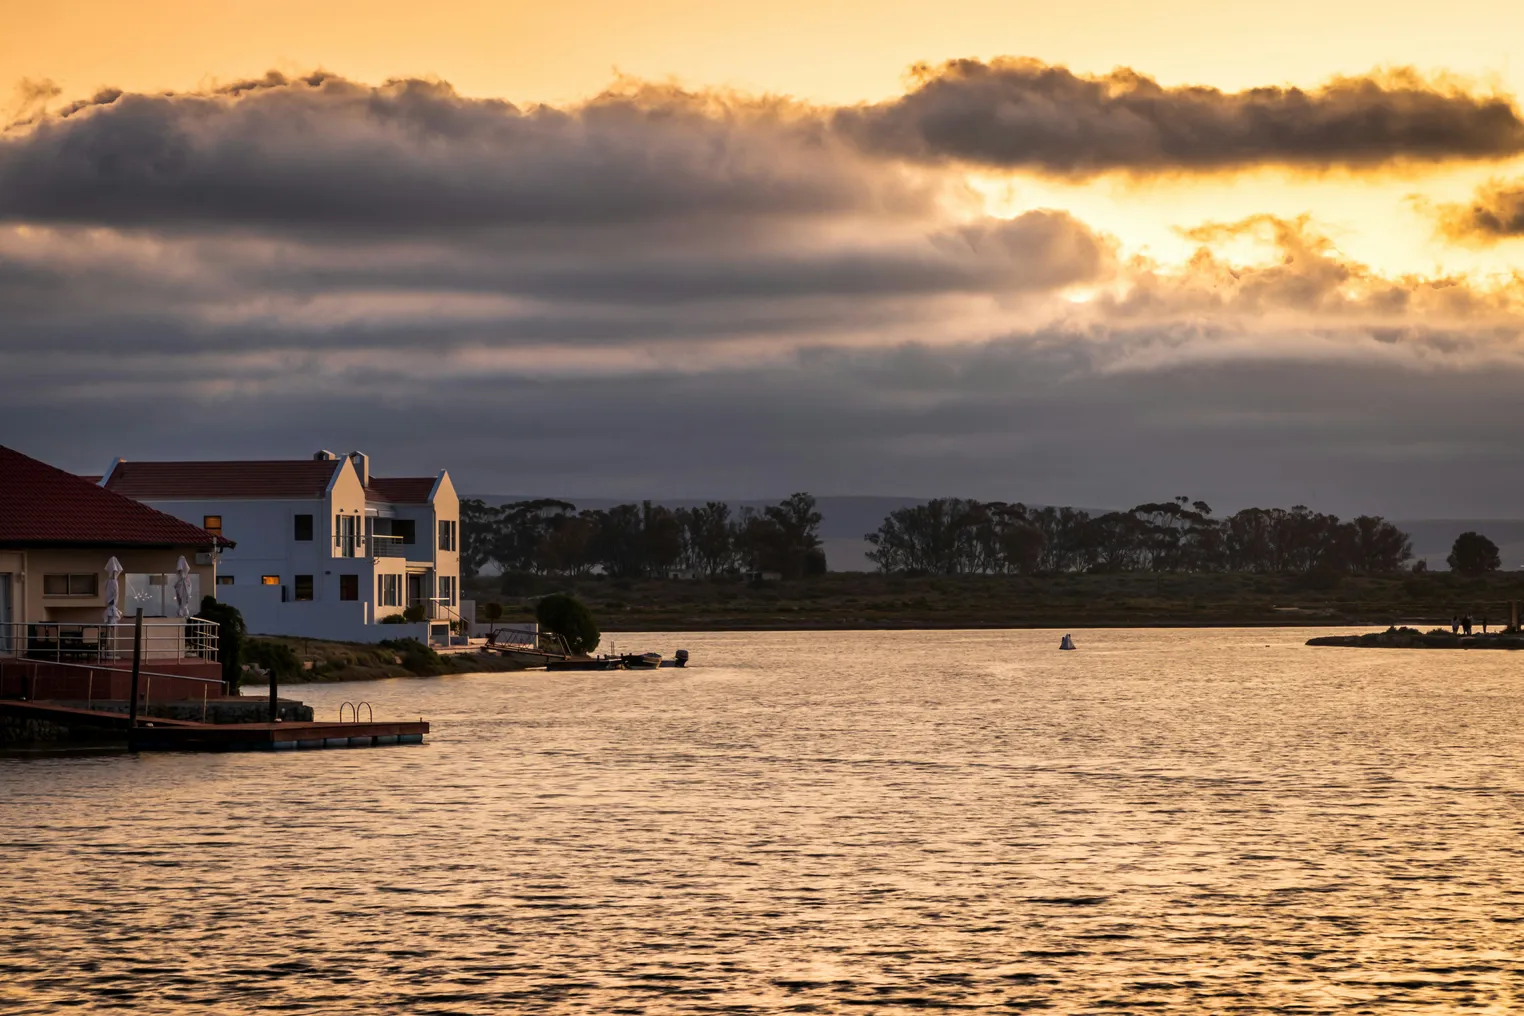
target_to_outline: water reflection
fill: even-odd
[[[1057,652],[1058,633],[852,633],[621,637],[621,642],[694,651],[688,671],[498,675],[302,689],[324,718],[358,697],[374,703],[377,717],[427,716],[436,729],[427,747],[272,755],[107,757],[0,762],[0,1010],[278,1011],[351,1013],[903,1011],[948,1008],[1201,1012],[1515,1010],[1523,884],[1518,669],[1512,655],[1304,649],[1305,631],[1075,632],[1079,653]]]

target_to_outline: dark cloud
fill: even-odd
[[[1436,209],[1441,232],[1451,239],[1463,242],[1491,243],[1500,240],[1524,235],[1524,181],[1499,181],[1495,180],[1479,188],[1471,202],[1462,204],[1443,204]]]
[[[867,154],[821,111],[776,102],[630,85],[576,108],[553,109],[462,98],[440,83],[402,80],[375,89],[323,74],[295,80],[273,75],[189,96],[109,93],[0,133],[0,439],[75,468],[97,470],[112,456],[210,455],[303,455],[318,446],[369,447],[395,472],[450,466],[467,490],[548,490],[580,495],[769,497],[792,490],[965,495],[1093,504],[1128,503],[1181,489],[1217,501],[1306,502],[1341,511],[1486,513],[1520,494],[1513,392],[1524,377],[1518,286],[1386,275],[1349,258],[1310,221],[1262,216],[1189,230],[1201,249],[1179,266],[1122,257],[1112,237],[1062,211],[1041,208],[998,220],[965,203],[957,175]],[[1246,266],[1226,254],[1256,240],[1266,256]]]
[[[925,211],[929,189],[908,176],[872,165],[837,142],[808,117],[782,104],[636,85],[566,110],[463,98],[444,83],[412,79],[371,87],[324,74],[293,80],[273,75],[208,93],[147,95],[109,91],[0,137],[0,219],[165,228],[211,226],[369,232],[479,230],[505,226],[601,224],[703,216],[809,216],[870,211],[877,215]]]
[[[1227,170],[1268,164],[1310,168],[1378,166],[1394,162],[1502,158],[1524,151],[1524,120],[1510,98],[1473,93],[1458,86],[1426,80],[1411,71],[1334,79],[1316,90],[1266,86],[1233,93],[1201,86],[1167,87],[1128,68],[1091,78],[1036,61],[1006,58],[992,61],[962,60],[917,69],[914,87],[901,98],[836,113],[836,127],[873,151],[915,160],[961,162],[980,166],[1076,176],[1111,171],[1142,173]]]

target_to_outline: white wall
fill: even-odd
[[[367,604],[362,602],[280,602],[278,587],[223,587],[219,588],[219,600],[237,608],[243,616],[248,633],[256,635],[271,635],[373,644],[385,640],[411,637],[428,643],[431,628],[427,623],[405,624],[387,624],[367,623]]]

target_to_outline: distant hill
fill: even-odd
[[[822,516],[821,535],[830,571],[865,571],[873,569],[865,554],[871,547],[862,537],[877,529],[886,515],[899,508],[925,503],[926,498],[866,496],[827,496],[816,499]],[[1456,536],[1468,530],[1480,532],[1499,546],[1504,570],[1524,569],[1524,519],[1422,519],[1418,520],[1393,520],[1395,525],[1411,536],[1415,558],[1425,559],[1431,569],[1446,570],[1446,558]],[[567,498],[580,509],[605,509],[629,502],[629,499]],[[550,495],[465,495],[496,505]],[[707,499],[662,499],[657,502],[673,508],[702,505]],[[781,499],[730,501],[733,510],[745,506],[761,509]],[[1109,510],[1090,508],[1092,512]]]

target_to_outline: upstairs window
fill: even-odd
[[[438,542],[438,549],[442,551],[456,551],[456,522],[452,520],[440,520],[438,524],[439,537]]]
[[[45,596],[94,597],[98,595],[98,575],[93,573],[86,574],[45,574],[43,580],[43,591]]]
[[[296,514],[294,518],[294,540],[300,542],[311,542],[314,538],[314,516],[310,514]]]
[[[202,528],[211,533],[218,536],[222,535],[222,516],[218,515],[205,515],[203,518],[203,524]]]

